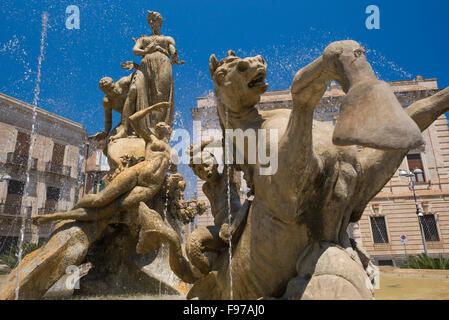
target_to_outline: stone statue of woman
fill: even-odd
[[[140,126],[146,128],[154,128],[157,123],[163,122],[172,127],[174,115],[174,93],[172,64],[178,65],[186,63],[179,60],[173,37],[161,35],[160,31],[163,21],[161,14],[157,12],[148,11],[147,21],[152,31],[152,35],[142,35],[136,42],[132,52],[134,55],[143,57],[132,83],[128,95],[128,99],[134,103],[125,103],[124,110],[124,130],[119,131],[112,139],[124,138],[129,135],[130,125],[127,119],[134,113],[161,102],[168,102],[171,104],[170,108],[156,111],[141,120]]]

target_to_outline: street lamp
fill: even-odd
[[[5,181],[10,180],[12,179],[10,175],[6,174],[3,174],[0,179],[0,183],[1,182]]]
[[[399,176],[409,177],[410,181],[410,187],[412,190],[414,198],[416,209],[416,213],[418,217],[419,226],[420,226],[421,235],[425,253],[427,255],[428,253],[425,238],[423,226],[421,220],[421,216],[422,218],[423,214],[419,209],[416,195],[415,190],[415,185],[416,175],[421,174],[424,172],[420,169],[415,169],[412,171],[401,169],[399,172]]]

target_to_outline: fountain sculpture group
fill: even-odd
[[[0,299],[13,299],[16,285],[21,299],[38,299],[64,275],[67,267],[89,261],[103,266],[80,286],[94,291],[113,287],[120,283],[126,287],[139,282],[138,288],[149,284],[134,262],[134,255],[155,253],[165,242],[168,246],[170,269],[185,283],[191,284],[186,298],[213,299],[373,299],[374,268],[368,256],[347,233],[349,223],[358,221],[368,203],[394,174],[407,152],[424,144],[421,132],[449,108],[449,88],[403,109],[388,85],[376,78],[361,46],[352,40],[331,43],[319,58],[296,73],[291,86],[293,108],[261,112],[255,107],[268,86],[265,82],[267,64],[261,56],[240,58],[231,50],[220,62],[213,54],[210,58],[209,69],[214,85],[220,124],[223,130],[230,129],[276,129],[278,133],[278,170],[270,175],[260,175],[261,164],[248,161],[248,149],[239,149],[245,163],[226,163],[220,173],[216,157],[204,149],[212,141],[203,141],[189,149],[192,171],[204,182],[203,189],[210,203],[215,226],[197,228],[183,244],[179,221],[187,222],[205,211],[205,203],[196,200],[184,201],[185,182],[170,159],[171,152],[169,141],[173,123],[174,108],[172,64],[180,64],[173,38],[159,34],[163,19],[158,12],[148,12],[148,22],[153,31],[152,36],[142,36],[135,43],[133,54],[143,57],[139,66],[131,61],[121,66],[134,72],[114,83],[110,78],[101,78],[100,87],[104,93],[105,131],[96,135],[96,139],[107,139],[105,151],[111,167],[106,188],[98,194],[84,196],[70,211],[32,217],[34,223],[39,224],[60,220],[47,244],[23,258],[20,279],[14,269],[0,291]],[[346,94],[336,126],[313,120],[314,109],[326,90],[328,83],[333,80],[339,83]],[[236,172],[242,172],[250,190],[243,204],[238,195]],[[111,113],[113,109],[123,114],[119,126],[111,131]]]

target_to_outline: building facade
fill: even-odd
[[[409,185],[409,178],[399,177],[399,169],[377,196],[367,206],[359,223],[349,225],[348,231],[370,254],[373,261],[378,264],[399,266],[407,260],[407,255],[416,255],[423,252],[424,248],[413,195]],[[423,213],[421,220],[429,254],[433,256],[443,255],[449,258],[449,130],[447,118],[443,115],[422,134],[426,143],[422,149],[410,151],[401,164],[400,169],[411,170],[419,168],[424,172],[415,176],[418,210]],[[393,91],[404,108],[416,101],[432,95],[439,91],[436,79],[424,79],[419,76],[414,80],[390,82]],[[197,107],[191,109],[194,124],[205,140],[208,136],[207,130],[216,129],[215,137],[220,139],[221,135],[214,94],[210,92],[209,96],[197,98]],[[329,122],[335,125],[344,93],[339,85],[332,83],[317,106],[314,116],[316,120]],[[261,110],[270,110],[282,108],[292,108],[292,98],[289,90],[267,92],[263,94],[257,108]],[[196,222],[197,226],[213,225],[213,218],[210,211],[199,217]],[[197,186],[198,199],[208,201],[202,190],[202,181],[198,179]],[[241,193],[243,199],[245,192],[245,186],[242,182]]]
[[[25,241],[31,241],[36,242],[40,239],[47,239],[51,230],[51,224],[38,227],[31,224],[29,219],[32,214],[45,214],[60,210],[67,210],[77,201],[84,179],[84,147],[87,136],[83,127],[79,124],[36,107],[36,118],[33,122],[33,106],[0,93],[0,176],[9,175],[11,179],[0,183],[0,253],[4,252],[12,244],[17,242],[22,224],[22,219],[25,219]],[[32,127],[34,121],[34,135]]]

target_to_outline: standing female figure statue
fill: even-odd
[[[163,21],[161,14],[157,12],[148,11],[147,21],[152,31],[152,35],[142,35],[136,42],[132,51],[134,55],[143,57],[129,89],[127,104],[125,103],[123,112],[124,128],[117,133],[112,139],[124,138],[129,135],[130,124],[128,119],[133,113],[144,109],[149,106],[162,102],[169,102],[171,106],[167,109],[159,110],[152,112],[151,118],[147,116],[141,120],[140,127],[154,128],[157,123],[163,122],[172,127],[174,116],[174,93],[172,64],[178,65],[186,63],[179,60],[173,37],[161,35],[160,31]]]

